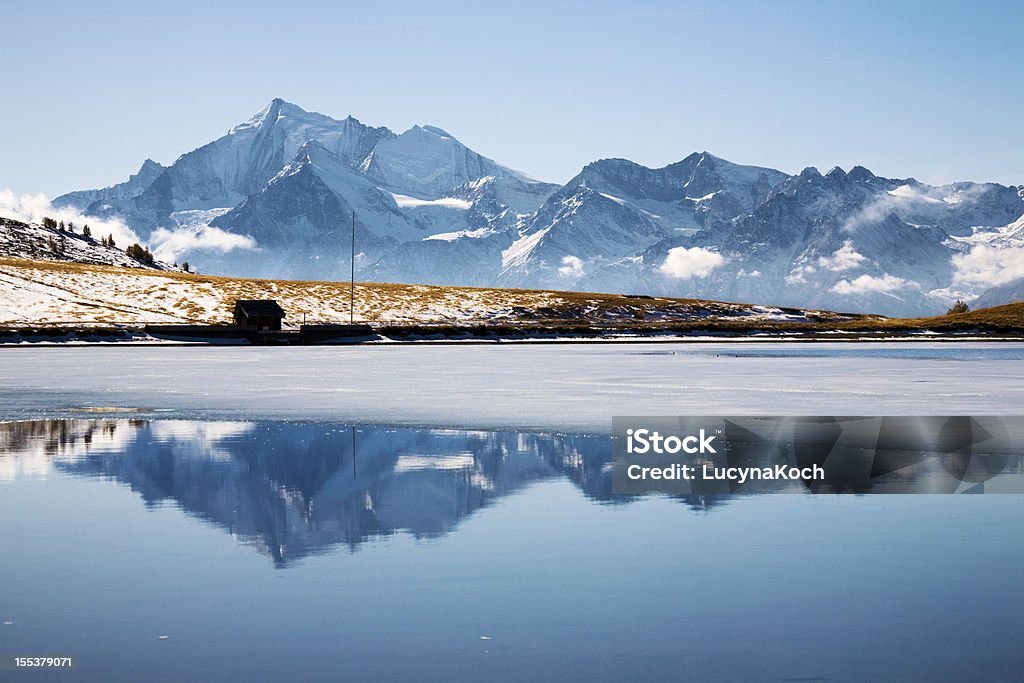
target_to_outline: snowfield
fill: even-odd
[[[151,417],[221,420],[279,419],[352,421],[362,423],[491,429],[504,428],[610,433],[612,415],[960,415],[1017,415],[1024,402],[1024,343],[917,343],[910,345],[891,343],[754,344],[481,345],[320,347],[275,348],[263,347],[0,348],[0,420],[81,415],[83,408],[114,407],[137,409]]]

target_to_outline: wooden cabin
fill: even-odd
[[[269,331],[280,331],[285,313],[276,300],[239,300],[235,302],[234,315],[234,321],[236,326],[241,329],[260,332]]]

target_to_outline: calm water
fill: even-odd
[[[754,496],[735,498],[612,497],[609,437],[503,432],[400,429],[316,423],[80,419],[0,423],[0,652],[75,654],[80,668],[58,673],[0,672],[2,680],[118,681],[555,680],[1020,680],[1024,666],[1024,584],[1020,581],[1024,500],[1019,496]]]

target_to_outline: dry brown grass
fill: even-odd
[[[756,308],[745,304],[684,298],[637,297],[614,294],[527,289],[511,289],[380,283],[356,283],[356,297],[360,318],[372,322],[396,322],[385,315],[396,310],[401,310],[401,320],[410,324],[455,322],[466,323],[494,321],[547,322],[589,321],[594,324],[616,325],[623,322],[642,324],[654,321],[744,317],[757,313]],[[279,299],[293,324],[306,318],[320,322],[338,322],[321,318],[321,310],[348,311],[349,282],[254,279],[83,264],[71,262],[0,258],[0,266],[19,270],[23,278],[32,279],[31,270],[67,275],[70,283],[78,276],[105,274],[113,276],[112,289],[117,292],[121,287],[115,276],[130,275],[133,279],[122,294],[137,292],[174,314],[196,323],[226,322],[230,318],[233,302],[238,299]],[[820,320],[861,319],[861,315],[816,311],[812,316]],[[192,299],[207,299],[211,292],[220,303],[209,310]],[[183,295],[168,285],[186,285],[195,296]],[[140,279],[153,278],[153,284],[137,284]]]
[[[751,317],[764,307],[710,300],[525,289],[510,289],[379,283],[356,283],[356,298],[360,320],[377,323],[395,337],[430,334],[515,335],[639,333],[788,334],[816,335],[837,330],[859,335],[878,336],[929,331],[948,333],[975,332],[996,335],[1024,335],[1024,302],[964,313],[922,318],[890,319],[872,315],[781,309],[785,313],[806,315],[808,322],[763,320]],[[27,276],[29,270],[66,274],[73,283],[76,276],[103,274],[153,278],[152,284],[130,285],[136,291],[149,293],[154,312],[168,312],[194,323],[228,323],[235,299],[280,299],[293,325],[308,317],[309,322],[344,322],[323,318],[321,310],[348,311],[349,282],[254,279],[28,259],[0,258],[0,267],[16,269]],[[108,310],[101,318],[102,323],[118,324],[118,307],[96,302]],[[398,308],[403,312],[399,320],[385,315]],[[454,310],[458,315],[441,314],[437,311]]]

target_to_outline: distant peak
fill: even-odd
[[[812,166],[808,166],[802,170],[798,177],[802,179],[807,179],[820,178],[821,175],[817,168]]]
[[[624,158],[615,157],[613,158],[604,158],[590,162],[583,167],[583,170],[592,169],[599,169],[605,167],[637,166],[636,163]]]
[[[839,166],[834,166],[826,175],[826,177],[832,179],[841,178],[845,178],[847,175],[845,171]]]
[[[870,180],[876,177],[871,171],[864,167],[856,164],[847,175],[852,181],[865,181]]]
[[[272,117],[276,117],[281,108],[288,104],[286,101],[281,98],[273,98],[267,105],[262,108],[253,116],[251,120],[257,120],[262,121]]]
[[[235,133],[252,128],[258,128],[265,123],[272,123],[278,119],[282,114],[291,116],[308,114],[300,107],[288,102],[278,97],[273,99],[246,121],[236,126],[228,132]]]
[[[416,138],[432,138],[430,137],[446,138],[457,141],[454,137],[446,131],[438,127],[430,125],[414,125],[401,135]]]
[[[430,125],[425,125],[421,127],[424,130],[435,134],[444,137],[453,137],[446,131],[438,127]]]

